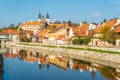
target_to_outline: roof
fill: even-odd
[[[29,22],[21,23],[19,26],[31,25],[40,25],[40,22],[36,21],[32,22],[33,21]]]
[[[72,27],[73,33],[77,35],[75,36],[86,36],[86,30],[90,29],[89,28],[89,25],[85,23],[84,23],[80,26],[76,27]]]
[[[50,27],[65,27],[69,25],[66,23],[59,23],[61,24],[56,23],[58,24],[54,23],[53,24],[49,24]]]
[[[120,25],[116,27],[118,28],[115,29],[115,32],[120,32]]]
[[[12,29],[6,29],[2,31],[2,33],[11,34],[13,34],[18,35],[19,33],[19,31]]]
[[[60,35],[55,39],[58,40],[63,40],[61,39],[65,38],[66,35]]]
[[[99,25],[98,26],[95,30],[95,33],[100,33],[101,29],[104,27],[110,27],[110,28],[114,27],[117,22],[117,19],[110,19],[112,20],[107,20],[107,21]]]
[[[56,28],[51,30],[49,33],[53,33],[63,28],[64,27],[56,27]]]
[[[37,36],[42,37],[47,33],[50,31],[47,29],[45,30],[43,30],[38,33]]]
[[[27,31],[29,30],[25,31],[27,33],[33,35],[35,33],[32,31]]]

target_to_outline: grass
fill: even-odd
[[[84,50],[96,52],[106,53],[115,54],[120,54],[120,52],[110,51],[98,49],[85,48],[81,48],[71,47],[66,46],[68,47],[63,46],[59,46],[59,48],[70,49],[80,50]],[[43,45],[37,44],[39,45],[35,44],[25,43],[19,43],[19,44],[31,46],[41,46],[45,47],[58,48],[58,46],[47,45]]]

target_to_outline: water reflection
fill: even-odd
[[[101,75],[104,79],[100,79],[100,80],[104,80],[105,79],[108,80],[119,80],[120,78],[120,72],[118,68],[116,71],[116,69],[102,65],[94,63],[82,61],[82,60],[68,58],[63,56],[57,55],[50,55],[37,52],[33,52],[24,50],[20,50],[15,48],[11,48],[9,51],[11,52],[9,53],[5,53],[1,55],[5,58],[11,58],[11,59],[15,58],[19,58],[19,60],[28,62],[29,63],[34,64],[32,63],[37,63],[40,71],[43,69],[46,69],[49,73],[50,66],[53,65],[60,69],[64,70],[65,71],[69,70],[69,69],[77,71],[79,71],[79,73],[83,73],[88,72],[90,73],[91,80],[97,80],[98,73],[101,74]],[[2,78],[1,80],[3,80]]]

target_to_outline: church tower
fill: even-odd
[[[38,22],[42,21],[41,20],[41,14],[39,12],[38,17]]]
[[[46,21],[49,25],[50,21],[48,12],[47,11],[46,17]]]

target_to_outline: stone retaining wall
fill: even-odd
[[[20,47],[18,48],[34,51],[38,51],[44,53],[53,54],[60,55],[58,54],[72,58],[75,58],[83,60],[92,62],[106,65],[107,66],[115,67],[116,68],[120,68],[120,55],[118,54],[113,54],[105,53],[97,52],[82,50],[69,49],[57,48],[53,48],[38,46],[30,46],[24,45],[14,44],[16,45],[12,44],[13,45],[9,44],[11,46]]]

